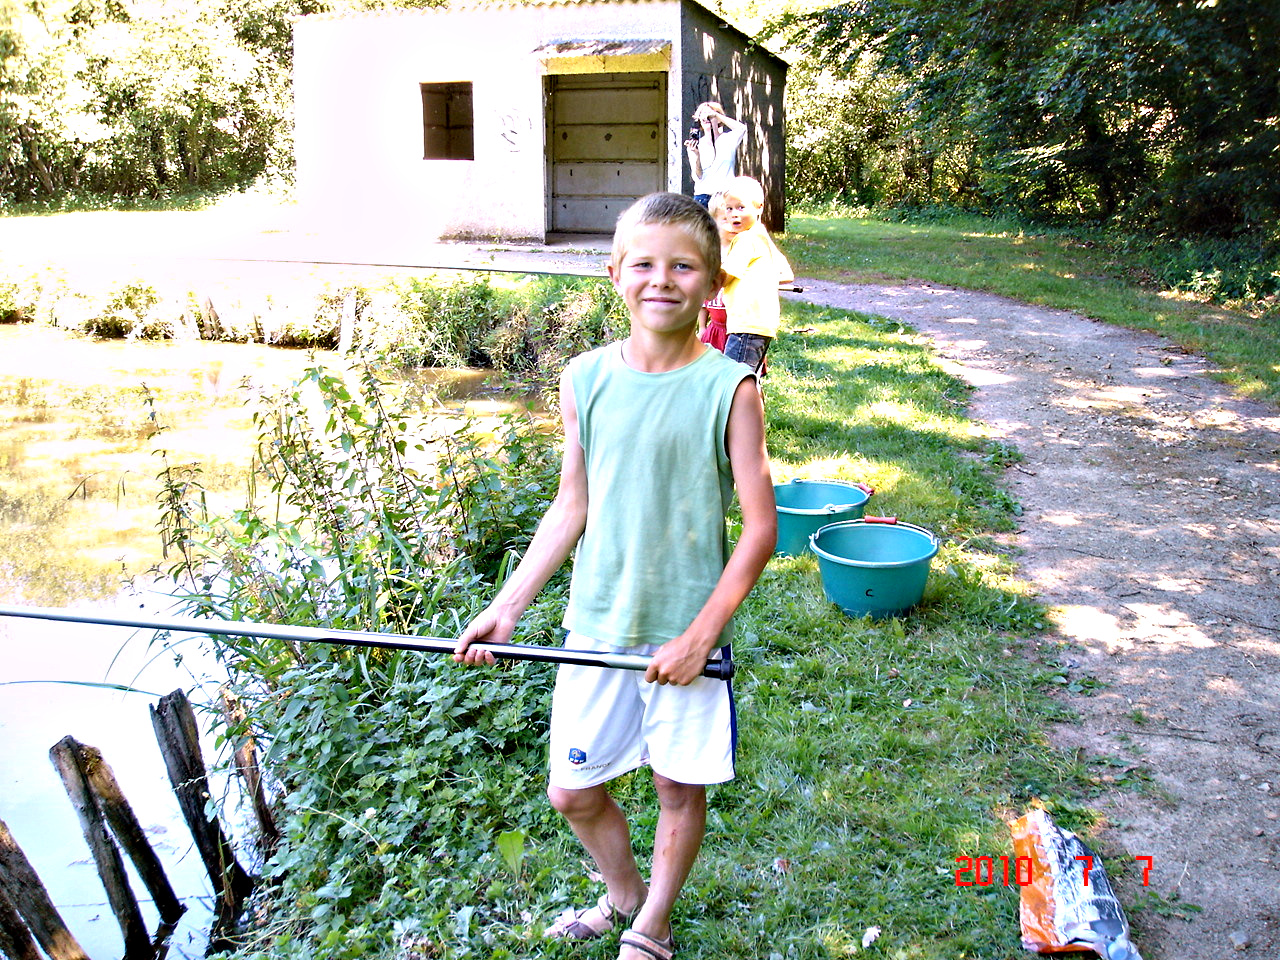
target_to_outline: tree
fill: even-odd
[[[245,183],[263,170],[292,171],[292,21],[295,16],[329,10],[352,11],[387,5],[375,0],[203,0],[0,0],[0,201],[51,198],[71,190],[126,197],[142,197]],[[403,6],[433,5],[439,0],[403,0]]]
[[[814,12],[785,18],[780,26],[797,46],[848,75],[869,61],[898,88],[897,113],[935,153],[972,145],[978,192],[989,205],[1010,204],[1030,214],[1114,219],[1135,217],[1169,228],[1228,233],[1254,227],[1280,214],[1280,180],[1275,175],[1275,152],[1280,143],[1280,4],[1230,0],[854,0]]]

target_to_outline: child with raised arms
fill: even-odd
[[[646,673],[573,664],[559,667],[552,706],[548,796],[592,856],[606,889],[595,904],[566,912],[547,929],[546,936],[573,939],[599,938],[622,926],[619,960],[670,960],[676,949],[671,913],[704,839],[707,786],[734,777],[735,717],[730,683],[701,676],[706,662],[729,644],[733,614],[756,582],[775,546],[776,519],[760,396],[751,370],[697,340],[698,310],[722,282],[720,240],[715,222],[700,204],[676,193],[645,196],[619,217],[608,274],[631,315],[629,337],[573,358],[559,381],[565,436],[560,486],[522,560],[489,606],[466,627],[454,656],[465,664],[493,663],[493,656],[471,644],[510,642],[518,620],[547,580],[576,551],[565,623],[568,647],[647,654],[652,658]],[[644,764],[651,767],[659,808],[648,883],[635,860],[626,816],[607,791],[607,782]],[[731,548],[725,521],[736,491],[742,517],[741,535]]]

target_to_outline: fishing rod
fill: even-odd
[[[127,627],[165,631],[334,644],[346,646],[452,654],[458,644],[455,639],[313,627],[181,617],[157,618],[105,616],[100,613],[81,613],[69,609],[0,605],[0,616]],[[471,648],[490,652],[495,658],[606,667],[644,671],[650,666],[651,659],[643,655],[546,647],[518,644],[473,644]],[[728,681],[735,670],[727,650],[725,659],[708,660],[702,676]]]

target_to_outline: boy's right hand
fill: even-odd
[[[474,648],[472,644],[509,644],[514,631],[515,623],[504,619],[491,606],[474,618],[461,635],[454,650],[453,660],[468,665],[493,664],[497,661],[490,651]]]

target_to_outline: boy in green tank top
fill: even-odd
[[[618,960],[670,960],[675,950],[671,911],[700,849],[706,821],[706,785],[733,778],[734,711],[729,683],[700,676],[707,661],[729,642],[732,616],[767,564],[776,540],[776,515],[764,434],[763,408],[752,371],[697,340],[698,309],[723,282],[719,230],[700,204],[676,193],[645,196],[619,218],[608,274],[631,315],[629,338],[573,358],[559,382],[565,441],[559,489],[520,564],[491,603],[461,634],[454,659],[468,664],[493,663],[492,655],[471,643],[510,643],[517,621],[549,578],[577,550],[567,611],[568,647],[645,653],[653,657],[646,673],[568,665],[559,668],[551,716],[549,799],[568,821],[599,868],[607,890],[593,906],[568,911],[547,929],[546,936],[573,939],[597,938],[624,924]],[[607,791],[607,781],[647,763],[651,768],[660,807],[648,884],[634,859],[626,817]],[[724,521],[736,490],[743,521],[739,542],[730,549]]]

